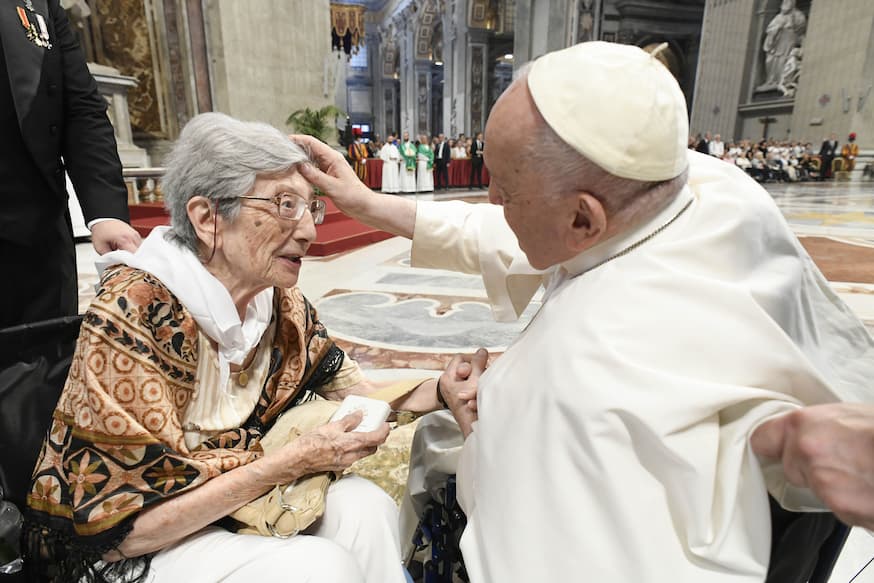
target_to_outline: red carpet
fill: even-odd
[[[317,256],[324,256],[351,250],[390,238],[391,234],[371,228],[350,218],[339,211],[329,199],[325,199],[327,207],[324,223],[317,226],[317,238],[308,251],[308,255]],[[166,212],[162,203],[146,203],[130,206],[131,224],[139,232],[142,237],[146,237],[154,227],[169,224],[169,216]]]

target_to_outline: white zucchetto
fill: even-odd
[[[675,78],[656,57],[635,46],[596,41],[583,43],[544,55],[534,62],[527,76],[528,87],[540,114],[563,141],[608,172],[616,176],[643,181],[659,181],[671,179],[682,173],[688,165],[687,156],[688,120],[685,98]]]

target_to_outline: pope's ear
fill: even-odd
[[[186,205],[186,209],[188,217],[201,243],[210,247],[214,239],[214,231],[216,227],[215,207],[207,197],[197,195],[191,198]]]
[[[595,245],[602,239],[607,227],[607,218],[606,211],[602,203],[594,196],[587,192],[580,192],[574,199],[573,207],[571,211],[571,223],[566,235],[566,243],[569,249],[579,253]]]

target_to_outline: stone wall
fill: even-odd
[[[284,129],[289,113],[304,107],[319,108],[335,102],[333,83],[325,83],[325,69],[336,57],[331,55],[329,0],[259,0],[255,2],[243,2],[236,0],[205,0],[208,41],[213,64],[212,75],[215,110],[243,119],[263,121]]]
[[[874,83],[874,3],[870,0],[815,0],[811,6],[798,93],[796,97],[792,128],[792,136],[818,143],[831,132],[836,132],[842,145],[850,131],[856,131],[862,149],[874,148],[874,118],[872,114],[874,90],[869,91],[867,101],[865,95]]]
[[[752,60],[750,51],[757,48],[753,29],[755,0],[707,0],[704,17],[690,128],[692,134],[709,132],[722,134],[724,141],[743,136],[735,136],[738,114],[738,106],[745,101],[748,85],[745,73],[745,64]]]

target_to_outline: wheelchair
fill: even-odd
[[[16,583],[26,580],[21,570],[18,535],[23,523],[22,516],[33,470],[55,407],[67,377],[82,319],[80,315],[0,329],[0,583]]]

